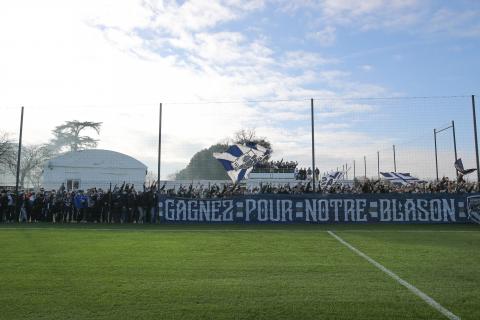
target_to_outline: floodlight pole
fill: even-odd
[[[476,118],[475,101],[475,97],[473,94],[471,97],[472,105],[473,117],[474,131],[475,151],[476,158],[477,178],[477,182],[480,182],[480,166],[479,153],[478,146],[477,127]]]
[[[437,141],[436,137],[437,133],[436,129],[434,129],[434,138],[435,152],[435,156],[436,172],[436,178],[437,182],[439,180],[438,169],[438,163],[437,146]]]
[[[315,99],[311,98],[311,128],[312,134],[311,132],[312,148],[312,173],[313,171],[312,177],[312,181],[313,191],[314,193],[316,188],[315,183],[316,182],[315,175],[315,152],[314,133],[314,100]]]
[[[452,121],[452,128],[453,138],[454,148],[455,160],[455,164],[458,159],[457,152],[456,139],[455,128],[455,124],[453,120]],[[459,173],[457,169],[456,170],[455,168],[457,177]]]
[[[20,164],[21,158],[22,140],[23,130],[24,107],[22,105],[21,110],[20,128],[19,135],[19,140],[17,158],[16,175],[15,196],[15,204],[14,211],[16,216],[17,214],[19,198],[19,194],[18,190],[19,184]]]

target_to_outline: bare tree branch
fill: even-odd
[[[14,151],[14,147],[13,142],[10,138],[10,136],[6,133],[0,133],[0,165],[8,164],[9,160],[13,155]]]
[[[40,145],[28,145],[22,146],[22,151],[21,155],[20,168],[19,183],[21,187],[24,187],[27,178],[32,184],[35,181],[39,181],[43,168],[45,162],[52,156],[52,150],[48,145],[42,144]],[[7,163],[9,171],[14,175],[16,175],[17,159],[17,152],[15,151],[12,157],[9,158]]]

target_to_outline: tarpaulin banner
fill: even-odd
[[[480,194],[449,194],[445,193],[427,194],[307,194],[297,195],[283,194],[238,196],[229,198],[211,199],[189,199],[165,196],[160,196],[158,205],[161,222],[168,223],[272,223],[278,224],[297,223],[404,223],[438,223],[447,224],[456,223],[460,224],[478,222],[480,218]]]

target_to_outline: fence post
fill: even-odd
[[[356,178],[356,167],[355,160],[353,160],[353,180],[357,179]]]
[[[437,133],[435,128],[434,131],[434,137],[435,153],[435,157],[436,173],[436,178],[437,182],[439,180],[438,169],[438,163],[437,148],[437,144],[436,135]]]
[[[454,149],[455,159],[455,163],[458,159],[457,152],[456,139],[455,128],[455,124],[453,120],[452,121],[452,129],[453,137]],[[456,173],[457,178],[458,176],[458,171],[459,170],[455,169]]]
[[[315,183],[315,173],[314,175],[315,169],[315,155],[314,136],[314,100],[315,99],[311,98],[311,128],[312,134],[311,132],[312,148],[312,172],[313,170],[312,181],[313,191],[314,193],[316,188]]]
[[[475,150],[476,159],[477,177],[477,182],[480,182],[480,164],[479,157],[478,144],[477,129],[476,116],[475,101],[475,97],[473,94],[471,97],[472,104],[473,118],[474,130]]]
[[[160,183],[161,163],[161,157],[162,137],[162,103],[160,103],[159,108],[159,125],[158,142],[158,146],[157,165],[157,182],[159,188]]]
[[[19,212],[18,211],[19,193],[18,194],[19,180],[20,169],[21,155],[22,142],[23,128],[24,108],[22,105],[21,110],[20,128],[19,137],[18,151],[17,158],[16,175],[15,196],[15,204],[14,208],[15,216],[20,216],[16,214]]]
[[[398,171],[397,170],[396,161],[396,149],[394,144],[393,147],[393,152],[394,168],[394,172]]]
[[[379,151],[377,151],[377,176],[379,180],[380,178],[380,162]]]
[[[366,179],[367,178],[366,171],[367,170],[366,167],[366,156],[364,156],[364,178]]]

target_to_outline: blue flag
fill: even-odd
[[[231,180],[235,183],[248,178],[248,175],[252,170],[255,164],[263,160],[268,155],[268,151],[266,148],[254,143],[248,143],[244,145],[240,144],[236,144],[228,147],[227,151],[222,153],[214,153],[213,156],[222,164]]]

